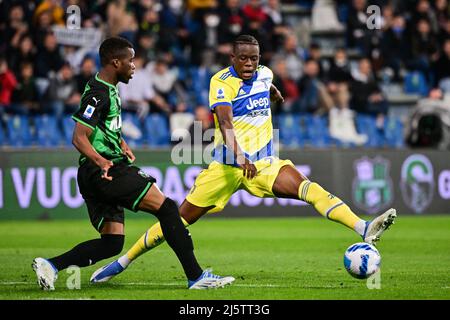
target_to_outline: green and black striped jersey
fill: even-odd
[[[121,129],[122,125],[121,114],[121,103],[117,86],[115,86],[100,79],[96,73],[95,77],[91,78],[86,85],[81,100],[79,110],[73,114],[72,118],[77,122],[94,130],[90,137],[90,141],[94,149],[103,157],[114,162],[128,159],[122,152],[121,147]],[[80,165],[86,160],[86,156],[82,154],[79,161]]]

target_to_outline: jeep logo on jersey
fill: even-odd
[[[88,104],[86,109],[83,114],[83,117],[86,119],[91,119],[92,116],[95,110],[95,107],[92,106]]]
[[[122,125],[122,120],[120,115],[112,119],[109,125],[109,129],[112,131],[117,131],[121,129]]]
[[[378,157],[372,159],[365,157],[354,161],[355,177],[352,186],[352,193],[354,202],[356,206],[370,214],[378,212],[389,207],[393,199],[393,184],[389,172],[390,164],[388,160]]]
[[[262,98],[262,97],[258,99],[249,99],[249,104],[246,105],[246,108],[249,110],[260,107],[265,108],[267,108],[269,105],[269,99],[266,97]]]
[[[401,178],[400,185],[404,202],[410,208],[417,213],[419,213],[426,209],[433,199],[434,181],[433,167],[429,159],[423,155],[419,154],[413,154],[406,159],[403,164],[401,170]]]

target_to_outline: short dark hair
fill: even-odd
[[[259,46],[259,44],[256,38],[250,35],[239,35],[235,40],[233,44],[233,52],[236,50],[237,46],[243,44],[247,44]]]
[[[125,49],[129,48],[133,48],[133,45],[129,41],[124,38],[118,37],[112,37],[104,40],[100,46],[99,52],[101,64],[103,66],[107,65],[112,59],[118,59],[123,58],[126,54]]]

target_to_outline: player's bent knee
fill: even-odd
[[[110,257],[117,255],[122,251],[124,244],[125,236],[123,235],[111,234],[104,234],[100,237],[102,238],[105,255],[107,255]]]
[[[178,207],[175,201],[170,198],[166,197],[159,209],[155,214],[155,216],[159,219],[161,215],[172,215],[174,214],[179,215]]]
[[[181,220],[176,202],[169,198],[166,198],[161,207],[155,215],[160,221],[161,227],[165,238],[168,242],[171,247],[175,247],[181,250],[193,250],[193,244],[189,232],[185,227]],[[181,238],[181,237],[185,240],[181,241],[172,241],[176,238]]]

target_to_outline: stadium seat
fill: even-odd
[[[145,125],[146,133],[145,140],[150,147],[162,147],[170,145],[170,133],[167,120],[163,115],[157,114],[152,114],[147,117],[145,121]]]
[[[419,94],[425,97],[428,93],[428,86],[425,77],[422,72],[418,71],[413,71],[407,73],[404,80],[404,89],[405,93],[410,94]]]
[[[63,139],[66,146],[72,147],[72,143],[73,131],[75,126],[75,122],[71,117],[70,115],[68,116],[63,117],[62,122],[62,127]]]
[[[300,126],[300,116],[293,114],[282,114],[278,116],[279,137],[282,144],[286,146],[292,147],[299,146],[303,146],[305,141],[303,131]]]
[[[395,117],[389,117],[385,122],[384,126],[384,130],[385,134],[384,136],[386,145],[389,147],[401,148],[404,147],[404,128],[403,124],[400,119],[399,119]]]
[[[5,131],[1,122],[0,123],[0,146],[3,146],[8,144],[7,139],[7,135],[6,137]]]
[[[122,112],[122,133],[124,138],[128,145],[132,148],[141,147],[144,142],[144,130],[140,121],[136,114],[127,112]]]
[[[42,147],[55,147],[60,145],[61,136],[55,116],[51,115],[40,115],[34,117],[36,132],[36,136],[38,145]]]
[[[209,83],[211,78],[213,74],[209,71],[203,68],[191,67],[189,70],[189,74],[191,81],[188,81],[188,90],[193,99],[197,105],[208,105],[208,97]]]
[[[369,115],[358,114],[356,117],[356,125],[358,133],[367,135],[368,139],[364,146],[369,147],[381,147],[383,144],[383,131],[376,127],[376,117]]]
[[[33,142],[30,121],[29,117],[24,115],[17,115],[10,117],[7,121],[7,130],[9,138],[10,145],[14,147],[24,147],[31,146]]]
[[[327,121],[327,118],[322,116],[310,116],[308,115],[306,119],[306,128],[308,135],[309,140],[312,146],[320,148],[325,147],[329,145],[329,133]]]

